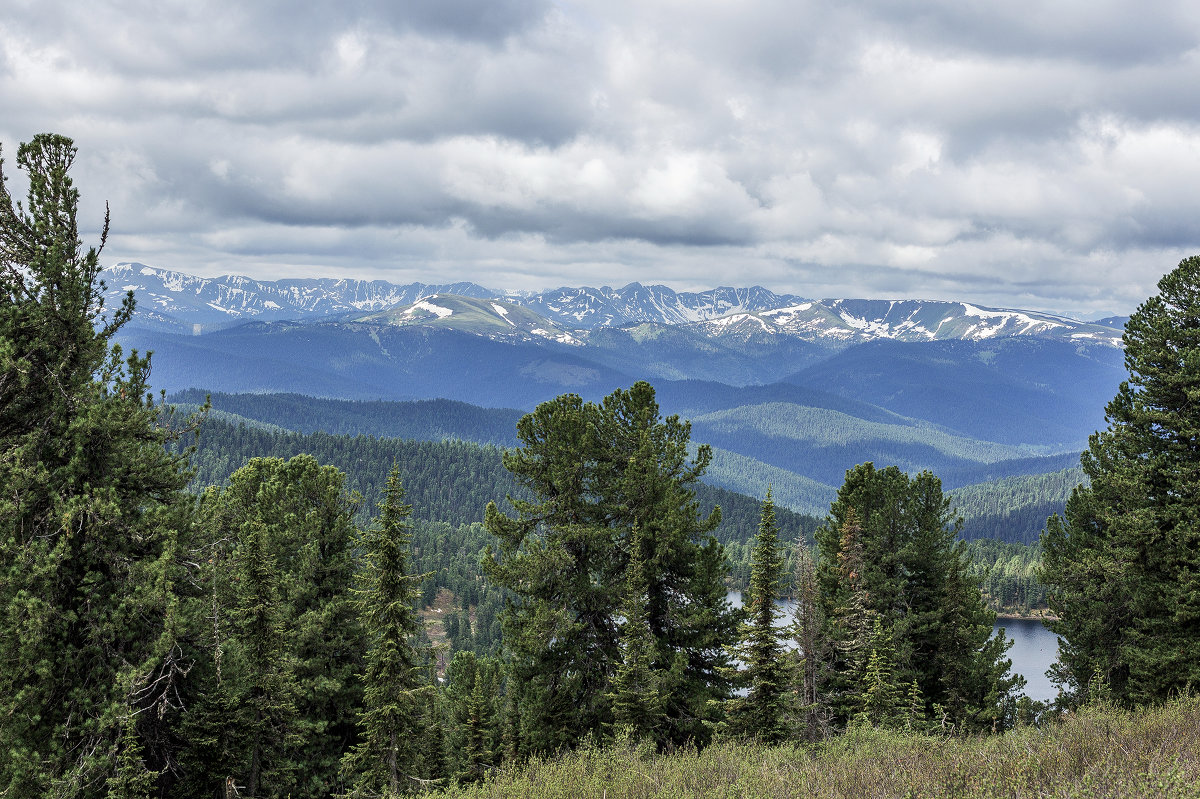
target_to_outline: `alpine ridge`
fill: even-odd
[[[1043,312],[990,308],[966,302],[907,300],[840,299],[811,300],[754,286],[746,288],[721,287],[699,292],[677,292],[665,286],[632,283],[621,288],[564,287],[537,293],[499,291],[468,282],[433,284],[304,277],[266,282],[239,276],[205,278],[136,263],[120,263],[101,272],[109,304],[118,303],[126,291],[133,291],[139,303],[135,325],[177,332],[206,332],[250,321],[306,321],[335,319],[402,324],[431,324],[458,329],[462,321],[468,330],[487,337],[540,339],[575,345],[599,329],[649,325],[687,327],[696,336],[738,349],[784,338],[812,342],[829,351],[881,338],[902,341],[984,340],[1014,336],[1027,336],[1119,346],[1121,329],[1105,320],[1089,323]],[[439,313],[423,308],[433,296],[441,297],[440,309],[456,304],[461,313]]]

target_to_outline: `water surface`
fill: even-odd
[[[1008,654],[1013,663],[1010,672],[1024,676],[1027,682],[1024,693],[1034,700],[1051,701],[1057,696],[1058,691],[1045,674],[1057,657],[1058,637],[1049,631],[1040,621],[1033,619],[1002,619],[997,621],[996,628],[1004,627],[1008,637],[1015,642]]]
[[[1045,674],[1057,657],[1058,638],[1036,619],[1002,619],[997,621],[994,630],[1004,627],[1007,635],[1014,643],[1007,655],[1012,661],[1010,672],[1025,677],[1026,685],[1023,692],[1031,698],[1040,701],[1052,701],[1057,695],[1058,691]],[[782,628],[791,622],[795,604],[789,601],[776,601],[785,615],[775,623]],[[734,607],[742,607],[742,595],[740,591],[729,592],[727,598]],[[795,645],[789,641],[789,647]]]

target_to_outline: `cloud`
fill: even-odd
[[[1200,12],[1181,2],[1005,3],[755,0],[746,3],[664,0],[427,0],[293,4],[100,0],[81,15],[64,0],[21,1],[0,20],[0,138],[7,149],[45,129],[73,135],[81,148],[76,178],[84,193],[85,229],[97,229],[105,198],[113,205],[114,230],[106,255],[202,273],[240,272],[276,278],[294,271],[432,280],[468,279],[498,287],[533,288],[573,283],[663,282],[686,289],[739,281],[810,296],[923,296],[1038,308],[1128,310],[1151,292],[1158,277],[1200,245],[1200,84]]]

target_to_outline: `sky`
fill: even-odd
[[[433,282],[469,280],[500,290],[658,282],[679,290],[754,284],[807,297],[929,298],[1081,314],[1130,313],[1180,260],[1200,250],[1200,3],[1123,0],[866,0],[851,3],[796,0],[347,0],[315,3],[136,0],[0,0],[0,137],[10,189],[24,191],[14,163],[17,144],[43,131],[69,135],[80,149],[72,174],[82,194],[81,229],[98,232],[106,200],[113,220],[103,262],[136,261],[198,275],[243,274],[258,278],[325,276]]]

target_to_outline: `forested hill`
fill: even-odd
[[[399,464],[402,483],[415,518],[458,525],[481,521],[488,501],[503,504],[505,497],[519,490],[502,465],[500,447],[457,441],[418,441],[395,438],[288,432],[257,428],[210,418],[203,425],[191,463],[196,472],[192,485],[195,489],[226,483],[230,475],[253,457],[289,458],[302,453],[312,454],[320,463],[337,467],[347,474],[347,487],[364,495],[363,517],[373,514],[393,461]],[[760,500],[701,483],[695,487],[702,514],[719,504],[722,510],[722,522],[715,535],[724,543],[745,543],[757,532],[761,511]],[[776,514],[783,541],[796,541],[801,534],[809,541],[820,520],[777,507]]]
[[[303,433],[318,432],[425,440],[458,440],[509,447],[517,447],[516,424],[525,412],[517,409],[485,408],[454,400],[436,399],[403,402],[376,400],[346,400],[319,398],[293,393],[259,394],[235,394],[216,392],[211,394],[212,408],[252,420]],[[206,391],[189,389],[172,395],[170,401],[177,404],[198,405],[205,403]]]
[[[952,503],[965,520],[961,536],[965,539],[986,539],[1030,545],[1036,544],[1049,516],[1064,513],[1065,500],[1076,486],[1087,483],[1087,477],[1079,466],[1045,474],[1014,476],[991,482],[966,486],[951,491]]]
[[[795,406],[791,403],[766,402],[729,411],[685,413],[694,420],[693,440],[714,445],[714,460],[704,482],[729,490],[730,500],[715,500],[721,489],[702,487],[699,494],[710,505],[719,501],[727,515],[741,505],[743,495],[759,496],[772,484],[778,504],[800,513],[823,517],[846,469],[868,459],[882,466],[895,464],[912,474],[930,467],[951,491],[955,509],[965,518],[963,537],[1035,544],[1049,515],[1061,512],[1071,489],[1083,480],[1076,453],[1015,459],[1005,446],[954,438],[936,430],[923,430],[929,441],[913,438],[919,431],[886,422],[885,416],[871,423],[842,413]],[[213,392],[211,428],[219,420],[272,430],[431,441],[459,441],[506,447],[517,447],[516,424],[524,411],[481,407],[448,399],[404,401],[322,399],[299,394],[233,394]],[[426,512],[414,499],[417,513],[432,519],[480,521],[485,502],[461,509],[435,485]],[[169,397],[185,411],[204,403],[206,393],[192,388]],[[202,478],[208,482],[221,482],[239,464],[232,460]],[[511,484],[500,469],[501,488],[487,487],[487,498],[502,497]],[[757,400],[771,400],[771,388],[742,390]],[[731,400],[714,387],[709,400],[718,408]],[[758,518],[756,506],[742,529],[751,535]],[[674,402],[677,384],[669,384],[663,404]],[[379,484],[387,467],[378,467],[375,484]],[[810,429],[797,431],[800,417]],[[488,463],[498,462],[498,453],[492,453]]]

